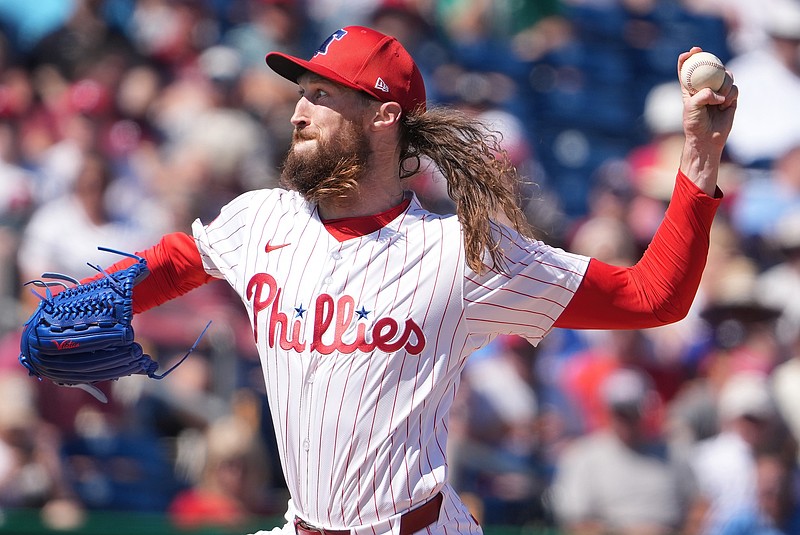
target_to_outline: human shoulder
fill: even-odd
[[[778,64],[770,48],[766,46],[760,46],[735,56],[731,60],[727,62],[727,67],[738,76],[739,72],[743,71],[756,70],[760,71],[774,66]],[[732,69],[736,69],[734,72]]]
[[[594,462],[595,459],[603,459],[615,443],[611,434],[603,430],[595,432],[582,435],[576,438],[565,447],[563,458],[565,462],[578,462],[579,460],[585,462]]]
[[[222,210],[223,213],[228,213],[262,209],[265,207],[279,207],[284,211],[303,211],[307,212],[311,210],[311,206],[305,201],[299,193],[281,188],[267,188],[263,189],[250,190],[240,194],[225,205]]]
[[[694,466],[708,466],[717,465],[726,466],[734,458],[738,458],[746,454],[748,448],[746,443],[735,433],[728,431],[722,431],[711,437],[703,439],[696,443],[692,457],[692,462]]]
[[[31,234],[41,230],[46,233],[56,235],[56,233],[52,233],[52,227],[53,221],[58,221],[62,228],[68,230],[78,227],[87,227],[92,225],[85,211],[77,200],[73,196],[69,195],[47,201],[36,209],[32,213],[25,228],[25,234]]]
[[[410,199],[407,209],[388,226],[393,229],[406,234],[407,239],[418,240],[426,239],[430,240],[433,236],[439,236],[449,244],[463,246],[463,240],[461,236],[461,225],[456,214],[436,212],[421,203],[414,192],[409,192],[406,197]]]
[[[261,199],[270,199],[281,202],[290,202],[295,203],[300,202],[304,203],[306,202],[298,192],[281,188],[263,188],[245,191],[234,198],[233,202],[240,200],[251,201]]]

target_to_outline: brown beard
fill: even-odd
[[[282,168],[280,180],[285,187],[296,190],[309,202],[318,202],[323,199],[340,198],[357,191],[359,181],[366,171],[367,162],[370,152],[367,138],[362,129],[352,122],[347,122],[341,133],[336,138],[326,141],[318,141],[316,150],[307,154],[294,152],[294,144],[309,137],[304,137],[302,131],[295,131],[291,148],[287,155]]]

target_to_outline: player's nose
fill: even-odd
[[[311,104],[305,97],[301,97],[296,104],[294,112],[290,120],[295,127],[309,125],[309,111]]]

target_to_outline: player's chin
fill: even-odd
[[[300,155],[311,154],[317,151],[318,147],[318,141],[315,139],[304,139],[300,140],[296,140],[291,147],[291,152],[295,154]]]

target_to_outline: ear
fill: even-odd
[[[391,101],[382,103],[380,105],[375,111],[370,122],[370,128],[374,130],[381,130],[393,127],[399,124],[400,118],[402,114],[402,110],[399,103]]]

